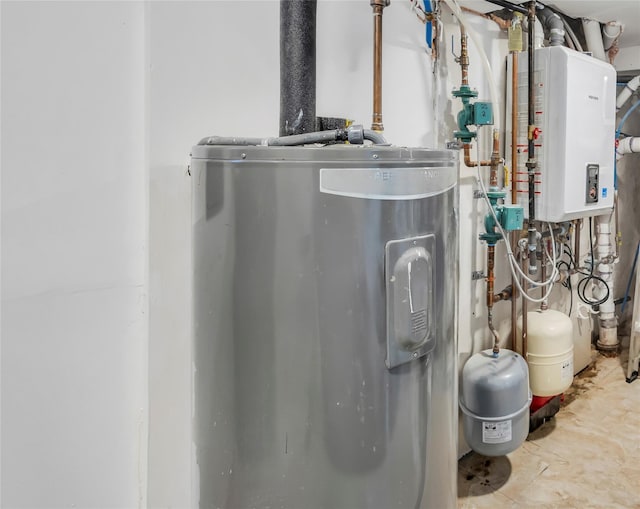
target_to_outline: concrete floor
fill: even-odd
[[[624,350],[620,357],[608,358],[594,353],[595,362],[576,377],[572,386],[565,394],[565,399],[558,414],[530,435],[525,443],[517,450],[505,457],[490,458],[471,453],[459,461],[458,480],[458,508],[510,507],[579,508],[640,508],[640,379],[630,384],[625,382],[627,354]]]

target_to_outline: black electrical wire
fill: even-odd
[[[607,301],[610,295],[610,290],[608,284],[601,277],[593,275],[594,267],[594,255],[592,225],[592,218],[589,218],[589,236],[591,260],[590,272],[587,274],[578,270],[576,271],[586,276],[579,281],[577,287],[577,293],[579,298],[587,305],[596,306],[600,305]],[[602,283],[606,289],[606,293],[603,298],[596,300],[589,299],[586,294],[587,285],[593,281],[598,281]]]
[[[563,260],[559,261],[556,266],[560,269],[563,265],[566,269],[568,275],[566,280],[561,283],[562,286],[566,288],[569,292],[570,298],[570,306],[568,314],[569,318],[571,316],[573,304],[573,294],[571,282],[571,272],[574,266],[573,261],[573,255],[568,246],[564,244],[563,254],[569,256],[569,262]]]

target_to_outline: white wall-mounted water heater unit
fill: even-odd
[[[538,129],[535,145],[535,157],[538,161],[535,183],[536,203],[536,220],[558,222],[607,213],[613,207],[614,189],[616,72],[611,65],[585,54],[560,46],[535,49],[535,125]],[[527,52],[519,54],[518,94],[517,183],[518,201],[528,214],[528,185],[526,164],[528,157],[528,129]],[[511,86],[509,81],[507,105],[511,105]],[[509,132],[506,139],[512,139]]]

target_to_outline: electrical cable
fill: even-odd
[[[577,291],[578,296],[584,303],[593,307],[600,305],[607,301],[610,295],[610,289],[605,280],[598,276],[593,275],[595,262],[594,257],[593,237],[592,226],[592,218],[589,218],[589,236],[590,244],[591,262],[589,274],[578,282]],[[599,299],[593,300],[588,298],[585,293],[589,282],[594,280],[601,282],[604,286],[606,290],[605,296]],[[583,272],[577,271],[583,274]]]
[[[570,305],[568,315],[570,317],[572,312],[573,304],[573,288],[571,282],[571,274],[573,262],[573,257],[570,246],[567,244],[563,244],[562,256],[566,254],[569,258],[569,262],[564,260],[560,260],[557,264],[559,269],[562,265],[566,266],[567,274],[567,279],[560,284],[565,288],[569,291],[570,299]]]

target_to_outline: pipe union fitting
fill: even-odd
[[[364,129],[362,125],[353,125],[348,128],[347,132],[347,136],[348,142],[352,144],[356,144],[360,145],[364,143]]]

